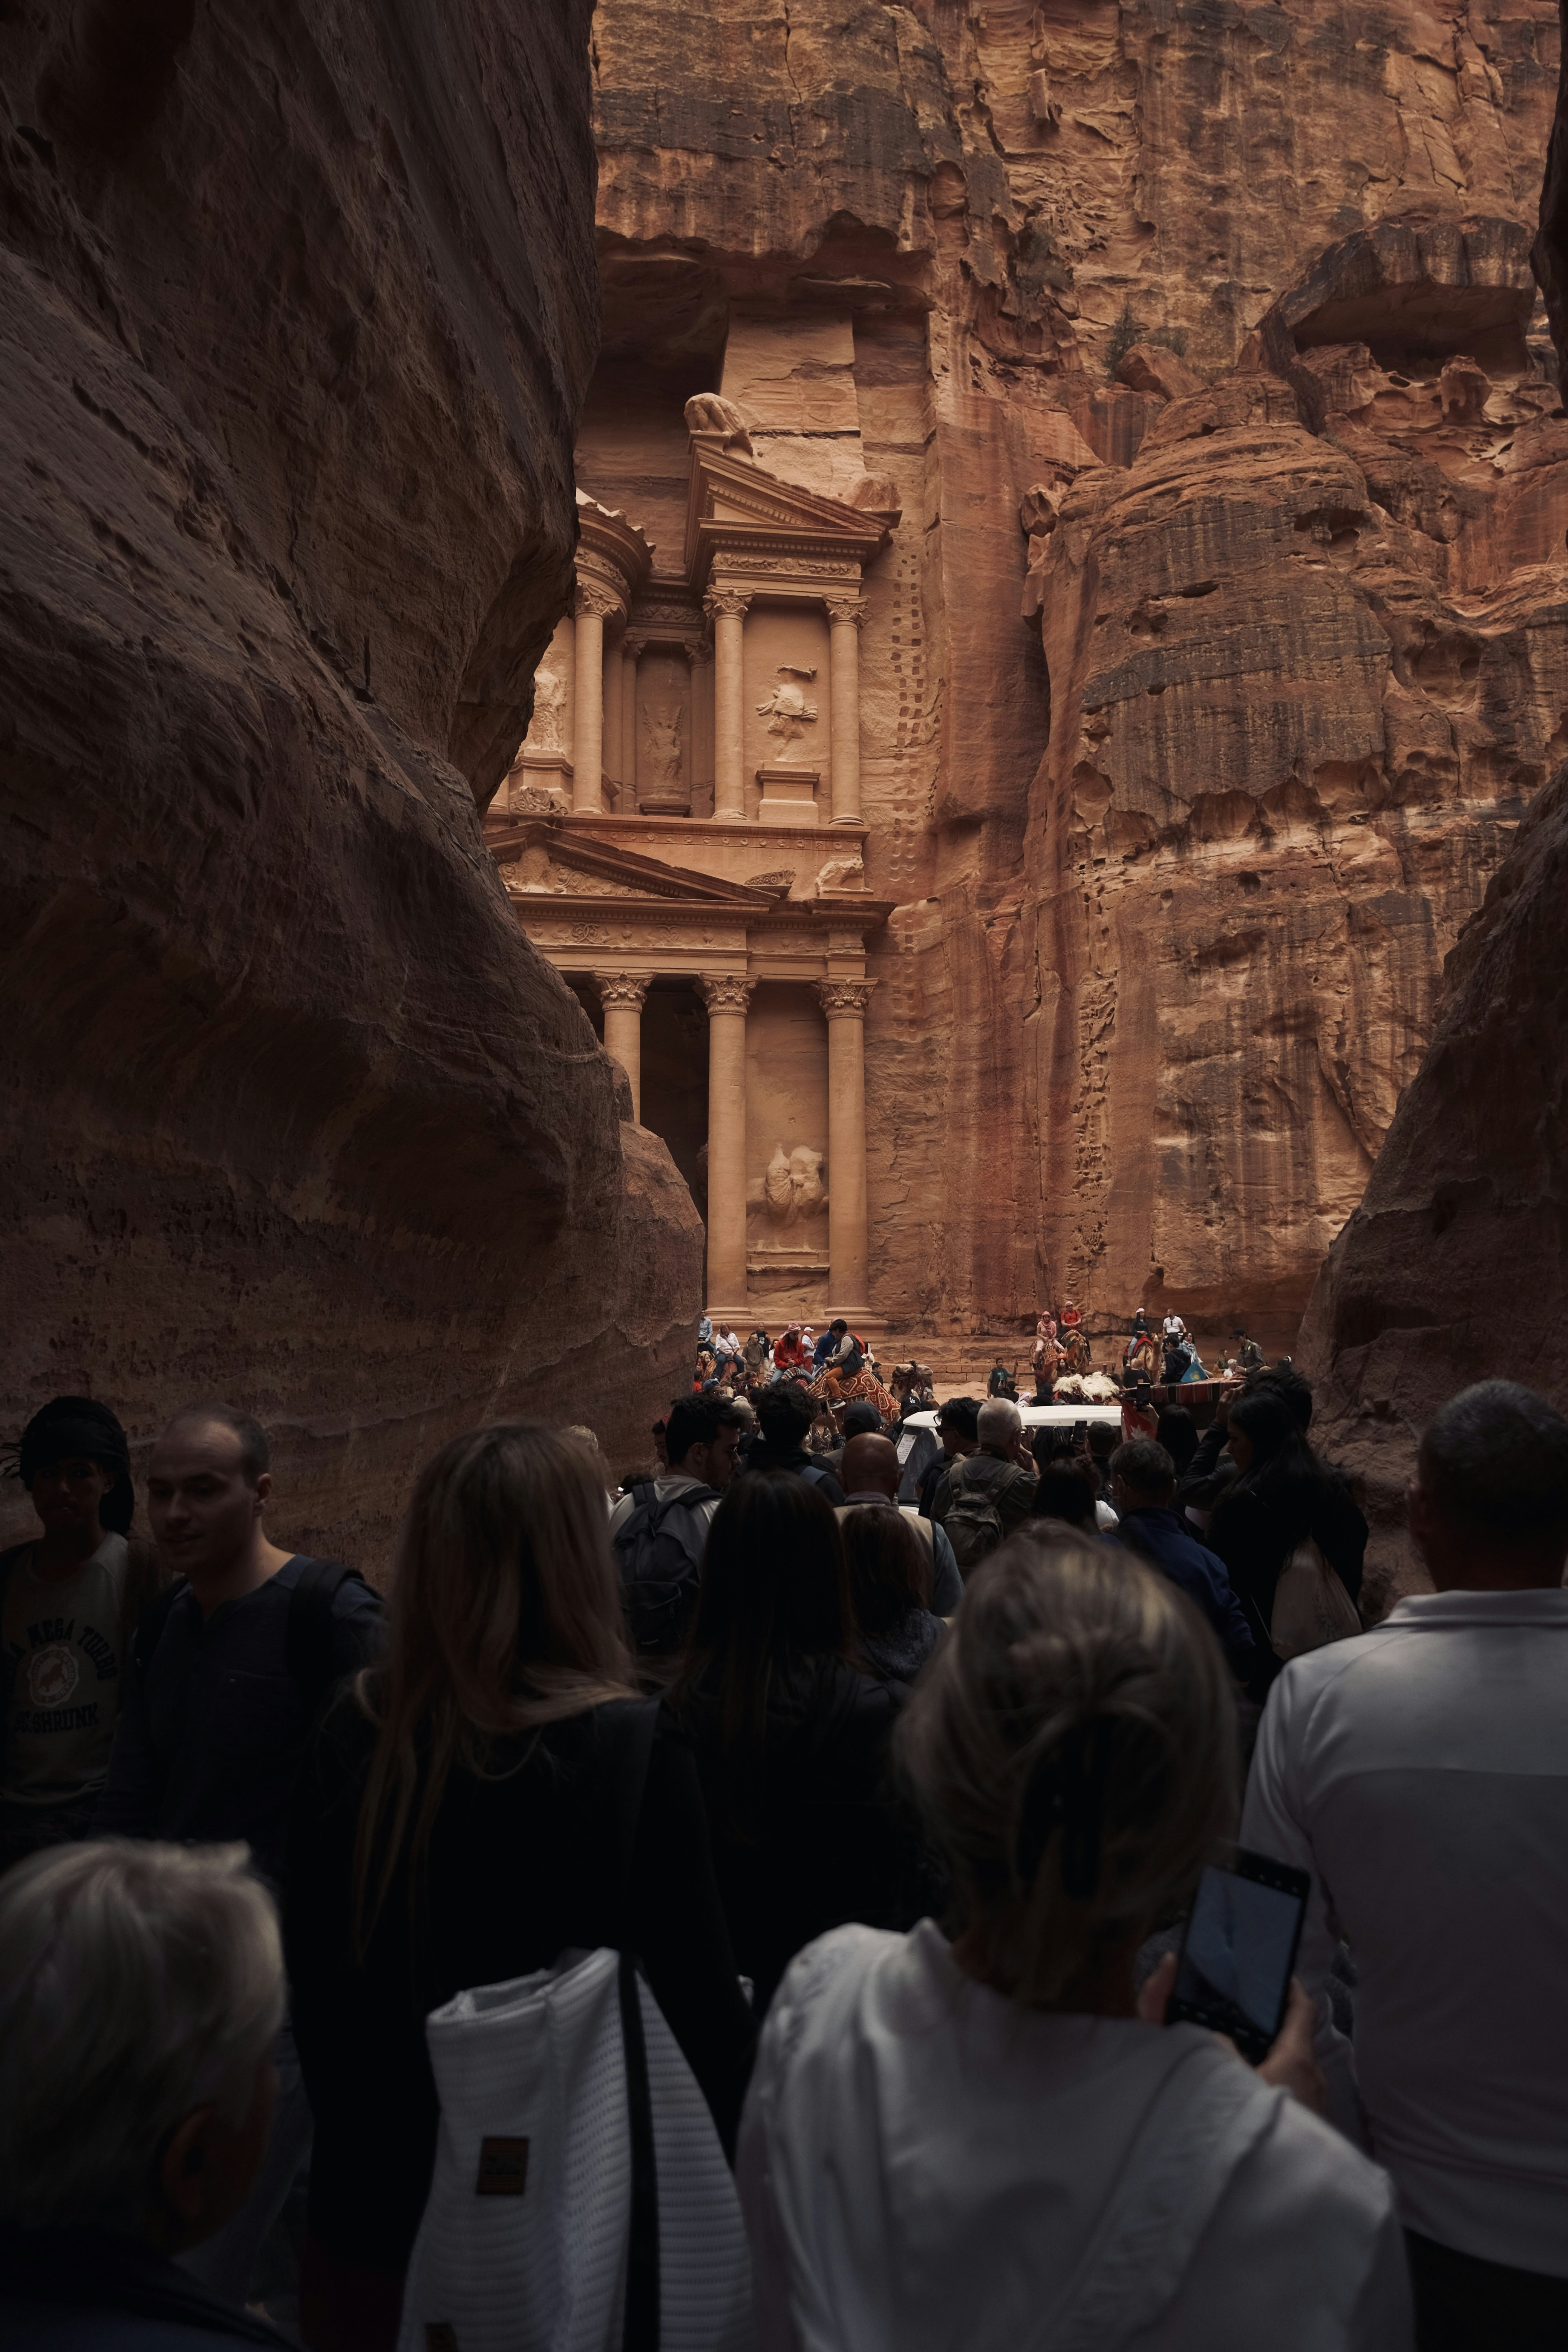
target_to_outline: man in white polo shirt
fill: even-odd
[[[1310,1870],[1315,1882],[1298,1969],[1310,1991],[1321,1997],[1338,1937],[1348,1940],[1358,1972],[1352,2061],[1372,2151],[1394,2176],[1407,2236],[1422,2352],[1561,2352],[1568,2341],[1568,1423],[1529,1389],[1490,1381],[1457,1396],[1426,1431],[1409,1497],[1410,1527],[1437,1590],[1400,1601],[1384,1625],[1289,1663],[1272,1688],[1259,1730],[1241,1830],[1243,1845]]]

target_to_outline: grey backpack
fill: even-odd
[[[942,1522],[961,1570],[966,1573],[1001,1545],[1005,1533],[994,1496],[995,1480],[982,1484],[969,1477],[970,1462],[966,1460],[956,1463],[948,1474],[949,1502]]]

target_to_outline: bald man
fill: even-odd
[[[868,1506],[899,1509],[931,1556],[932,1588],[930,1608],[934,1614],[950,1618],[963,1594],[963,1580],[949,1539],[943,1530],[921,1516],[917,1508],[896,1502],[902,1472],[894,1443],[882,1434],[860,1433],[850,1438],[844,1448],[839,1475],[847,1499],[837,1514],[841,1519],[848,1509]]]

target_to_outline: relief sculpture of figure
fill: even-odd
[[[805,723],[816,721],[818,706],[805,701],[803,687],[795,681],[814,679],[816,670],[784,664],[775,672],[779,681],[765,700],[756,706],[758,715],[770,717],[766,733],[778,738],[786,746],[801,738]]]
[[[554,667],[550,655],[535,672],[533,712],[528,737],[528,747],[538,751],[557,751],[564,749],[563,727],[567,693],[565,678]]]
[[[653,706],[645,710],[644,726],[649,761],[651,793],[667,794],[679,791],[682,781],[681,713],[679,708]]]
[[[763,1177],[748,1187],[748,1207],[763,1209],[771,1223],[786,1230],[826,1211],[828,1196],[821,1177],[823,1154],[803,1144],[786,1155],[781,1140],[776,1146]]]

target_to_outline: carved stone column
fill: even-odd
[[[647,642],[646,637],[628,627],[622,638],[623,661],[621,692],[622,735],[620,751],[623,789],[626,796],[621,813],[635,813],[637,807],[637,707],[638,663]]]
[[[858,823],[860,819],[858,635],[868,610],[858,597],[829,597],[825,600],[830,625],[831,789],[833,824]]]
[[[715,624],[715,671],[714,817],[721,820],[744,821],[744,728],[743,623],[752,598],[746,593],[729,589],[715,589],[704,598],[704,609]]]
[[[736,974],[700,978],[696,984],[708,1009],[710,1065],[708,1169],[707,1298],[710,1312],[745,1313],[747,1299],[746,1258],[746,1013],[752,984]]]
[[[634,1118],[640,1122],[640,1026],[642,1008],[649,983],[646,976],[623,973],[595,973],[594,978],[604,1011],[605,1050],[621,1065],[629,1080]]]
[[[828,980],[816,982],[816,992],[828,1024],[828,1209],[830,1288],[834,1313],[863,1312],[868,1304],[864,1051],[864,1017],[874,982]]]
[[[626,783],[622,767],[623,734],[621,710],[624,635],[616,635],[607,642],[604,649],[603,765],[605,774],[619,787]]]
[[[603,644],[605,621],[623,609],[611,592],[595,582],[579,583],[575,593],[575,678],[574,747],[574,813],[599,814],[603,808]]]
[[[698,793],[712,787],[712,706],[708,667],[713,651],[707,638],[686,639],[683,648],[689,664],[690,726],[690,782],[694,805]]]

